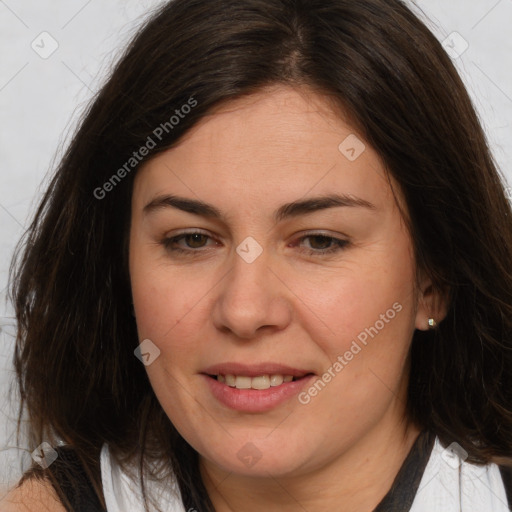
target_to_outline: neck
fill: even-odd
[[[266,478],[252,478],[227,472],[205,460],[201,459],[200,469],[206,489],[217,512],[232,512],[236,511],[253,512],[264,510],[268,512],[294,512],[306,510],[336,510],[342,512],[368,512],[376,507],[389,490],[398,472],[419,434],[421,430],[412,424],[403,425],[390,429],[379,423],[355,444],[320,468],[300,473],[296,473],[292,476],[270,476]]]

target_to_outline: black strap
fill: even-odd
[[[415,497],[426,466],[431,454],[435,439],[435,435],[427,431],[423,431],[417,438],[394,480],[392,486],[386,495],[372,512],[409,512]]]
[[[65,446],[57,447],[58,457],[48,469],[62,489],[56,487],[52,477],[52,482],[68,512],[107,512],[101,506],[90,482],[73,449]],[[427,431],[423,431],[417,438],[399,471],[389,491],[377,506],[373,512],[409,512],[431,453],[436,436]],[[71,505],[70,509],[63,499],[63,494]],[[509,476],[512,483],[512,471]]]
[[[60,446],[55,448],[58,454],[57,459],[46,469],[50,474],[50,480],[64,506],[68,512],[106,512],[102,506],[86,473],[80,461],[75,452],[71,447],[65,446]]]
[[[48,468],[52,476],[51,481],[65,507],[68,512],[106,512],[95,493],[93,487],[73,449],[65,446],[55,448],[59,456]],[[389,491],[377,506],[373,512],[409,512],[416,494],[434,445],[435,435],[427,431],[423,431],[417,438],[399,471]],[[509,510],[512,510],[512,467],[499,466],[508,501]],[[55,485],[55,481],[59,483],[60,487]],[[62,498],[66,498],[67,502]]]
[[[512,467],[508,466],[499,466],[500,471],[501,475],[504,485],[508,502],[509,510],[512,510]]]

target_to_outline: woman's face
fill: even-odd
[[[415,272],[412,245],[377,153],[357,138],[352,127],[333,114],[322,98],[310,91],[281,86],[230,103],[200,121],[177,146],[154,157],[137,174],[134,185],[130,247],[130,274],[140,342],[150,340],[143,345],[149,378],[162,407],[183,437],[200,453],[204,464],[242,475],[295,475],[328,465],[378,435],[384,442],[398,432],[404,409],[409,345],[415,328],[425,329],[429,315],[421,294],[426,285],[413,289]]]

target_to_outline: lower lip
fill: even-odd
[[[243,412],[249,412],[256,413],[268,411],[280,405],[292,397],[296,395],[310,382],[314,375],[309,375],[295,381],[289,382],[263,390],[247,389],[239,389],[232,387],[220,382],[216,379],[203,374],[210,389],[215,398],[224,405],[232,409]]]

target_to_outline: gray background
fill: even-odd
[[[14,247],[27,225],[55,163],[66,145],[87,102],[99,88],[110,64],[114,61],[150,8],[159,4],[162,0],[0,0],[0,131],[0,389],[0,495],[6,487],[14,483],[32,461],[23,439],[17,444],[14,433],[17,402],[16,393],[10,401],[7,396],[13,379],[12,358],[15,328],[12,317],[12,309],[6,302],[7,271]],[[427,23],[440,40],[460,51],[465,40],[469,46],[462,55],[454,59],[478,110],[496,160],[508,182],[512,185],[512,42],[510,34],[512,19],[512,0],[418,0],[417,4],[428,18]],[[43,59],[40,54],[51,49],[51,44],[58,45],[57,51]]]

